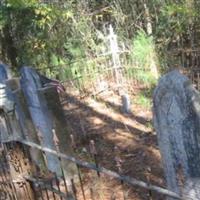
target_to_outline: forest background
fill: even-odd
[[[84,84],[85,89],[88,82],[95,81],[101,75],[105,73],[105,66],[109,67],[108,61],[110,57],[108,45],[109,28],[111,25],[117,37],[119,52],[120,64],[126,71],[125,76],[132,77],[143,83],[150,85],[155,84],[158,76],[172,68],[181,67],[187,67],[188,63],[182,58],[188,56],[193,52],[198,52],[198,47],[200,39],[200,27],[199,23],[200,17],[200,2],[196,0],[131,0],[57,0],[42,1],[36,0],[0,0],[0,60],[5,63],[11,66],[12,70],[17,74],[21,66],[26,65],[34,67],[49,77],[58,79],[62,81],[71,80],[78,80],[77,88]]]

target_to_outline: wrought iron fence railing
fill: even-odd
[[[56,150],[54,150],[47,148],[26,140],[11,140],[9,141],[5,141],[2,144],[0,160],[0,189],[1,199],[14,199],[12,200],[29,199],[55,200],[57,199],[84,200],[105,199],[103,200],[112,199],[121,199],[125,200],[132,199],[127,193],[125,186],[128,186],[142,188],[148,199],[162,199],[165,197],[169,197],[182,200],[184,199],[175,193],[164,188],[121,174],[120,169],[120,163],[116,164],[118,168],[118,173],[100,166],[95,146],[94,141],[91,141],[90,150],[90,156],[94,163],[87,162],[65,154],[60,152],[58,141],[55,141],[57,146]],[[60,168],[61,169],[60,173],[53,173],[35,165],[31,158],[30,153],[29,152],[34,149],[41,151],[44,158],[44,161],[47,153],[58,157]],[[76,167],[76,172],[74,177],[67,177],[65,173],[65,160],[72,162]],[[111,188],[107,188],[101,183],[101,179],[109,181],[110,178],[115,179],[121,187]],[[94,185],[87,186],[87,182],[95,181],[100,183],[98,187],[94,187]],[[93,172],[94,172],[92,176],[87,174]],[[112,191],[108,193],[108,189]],[[73,144],[73,137],[72,139],[72,146]]]

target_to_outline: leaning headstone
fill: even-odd
[[[13,100],[15,104],[15,115],[17,120],[16,121],[18,125],[21,138],[17,138],[20,139],[25,139],[31,142],[33,142],[37,144],[39,144],[39,141],[37,133],[33,124],[29,110],[27,105],[26,100],[20,86],[20,83],[19,78],[11,78],[13,79],[8,79],[6,82],[6,86],[12,93]],[[44,170],[45,166],[42,154],[38,149],[32,148],[30,152],[32,160],[35,164],[36,166],[40,166],[38,167]]]
[[[59,142],[59,151],[63,153],[68,155],[72,155],[73,153],[72,149],[71,140],[66,124],[66,119],[63,110],[56,87],[52,86],[48,86],[39,90],[39,92],[43,94],[45,98],[47,103],[48,109],[52,114],[52,121],[53,125],[57,138]],[[64,160],[62,161],[64,170],[65,176],[68,182],[71,179],[75,173],[76,175],[76,166],[71,162]]]
[[[23,172],[23,176],[29,174],[31,166],[28,162],[28,157],[26,157],[22,148],[17,148],[21,146],[16,144],[15,143],[15,148],[13,151],[14,142],[13,145],[10,145],[9,141],[13,142],[15,140],[23,137],[22,131],[18,122],[17,115],[18,105],[16,103],[16,99],[14,93],[13,95],[13,90],[17,88],[20,84],[12,84],[14,87],[9,87],[10,85],[8,83],[10,78],[8,68],[6,65],[0,64],[0,121],[0,131],[1,136],[0,140],[3,144],[5,150],[6,148],[6,160],[9,167],[9,172],[11,180],[16,180],[22,177],[22,170]],[[31,186],[27,180],[23,180],[23,189],[21,186],[20,181],[13,181],[11,186],[15,188],[15,193],[13,197],[14,199],[17,198],[24,200],[28,198],[24,194],[24,186],[28,194],[30,200],[35,199],[33,191]],[[17,169],[15,165],[20,166],[21,170]],[[15,160],[15,162],[12,161]]]
[[[22,90],[26,99],[27,105],[34,125],[38,133],[41,138],[41,146],[56,150],[55,143],[54,145],[53,138],[53,133],[52,131],[54,127],[52,119],[52,114],[49,110],[47,104],[44,94],[39,91],[42,87],[42,86],[39,74],[32,68],[28,67],[22,67],[20,73],[21,71],[21,79],[20,81]],[[46,152],[48,169],[53,172],[60,174],[60,167],[58,157],[55,156],[49,153],[47,153]]]
[[[188,78],[176,70],[171,72],[170,72],[161,78],[154,92],[153,106],[154,116],[154,124],[157,134],[159,146],[161,153],[168,189],[188,199],[196,200],[200,199],[200,127],[200,93],[194,89]]]

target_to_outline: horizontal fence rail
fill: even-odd
[[[97,172],[97,174],[98,174],[102,173],[110,177],[112,177],[116,179],[132,186],[137,186],[141,188],[143,188],[149,191],[153,191],[159,194],[176,199],[182,200],[186,200],[175,193],[164,188],[147,183],[143,181],[137,180],[136,179],[129,176],[120,175],[120,174],[100,166],[96,163],[94,164],[84,161],[79,160],[74,157],[58,152],[58,151],[43,147],[35,143],[25,140],[18,140],[16,139],[15,141],[11,140],[9,141],[5,141],[4,144],[12,142],[10,143],[16,142],[28,147],[36,149],[42,151],[42,152],[51,154],[56,156],[60,159],[71,161],[79,167],[89,169]],[[38,187],[45,188],[48,194],[47,190],[51,191],[54,195],[57,194],[62,200],[62,198],[67,199],[67,195],[63,192],[62,193],[58,185],[57,189],[56,189],[50,185],[45,185],[45,182],[40,181],[37,177],[35,178],[27,175],[23,177],[23,178],[38,185]],[[75,185],[73,186],[73,182],[72,180],[72,185],[74,188],[74,192],[76,193]],[[82,186],[82,190],[83,196],[85,196],[84,192]],[[47,199],[51,199],[48,195],[47,193]]]

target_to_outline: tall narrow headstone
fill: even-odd
[[[57,137],[59,141],[59,151],[68,155],[72,155],[73,153],[72,149],[71,140],[69,133],[68,128],[66,125],[66,119],[64,115],[63,109],[61,105],[58,93],[55,87],[48,87],[39,91],[44,94],[45,98],[46,100],[47,98],[47,105],[49,110],[52,114],[52,120],[55,132]],[[72,178],[75,173],[76,175],[76,168],[75,164],[66,160],[64,160],[62,161],[66,179],[69,181],[71,177]]]
[[[168,188],[173,191],[188,199],[196,200],[200,199],[200,127],[200,93],[195,90],[187,77],[179,73],[176,69],[175,71],[170,72],[161,78],[154,92],[153,106],[154,116],[154,124],[158,139],[159,146],[161,153]]]
[[[21,132],[21,138],[37,144],[39,144],[39,141],[37,133],[32,121],[25,98],[20,86],[19,78],[11,78],[13,79],[8,79],[6,82],[6,86],[12,93],[13,100],[15,104],[15,115],[17,120],[16,121],[18,125],[19,129],[19,132]],[[42,169],[45,169],[45,166],[43,158],[41,151],[40,151],[37,149],[32,148],[30,152],[31,156],[33,162]]]
[[[42,136],[41,141],[41,145],[48,148],[56,150],[56,148],[53,141],[53,133],[52,131],[54,127],[52,114],[49,110],[47,104],[44,94],[39,91],[42,87],[39,74],[32,68],[28,67],[22,67],[20,73],[21,71],[21,79],[20,81],[22,90],[24,94],[33,123],[37,130],[38,134]],[[57,157],[51,154],[47,153],[47,159],[48,169],[54,172],[60,173],[60,168],[59,161]]]

